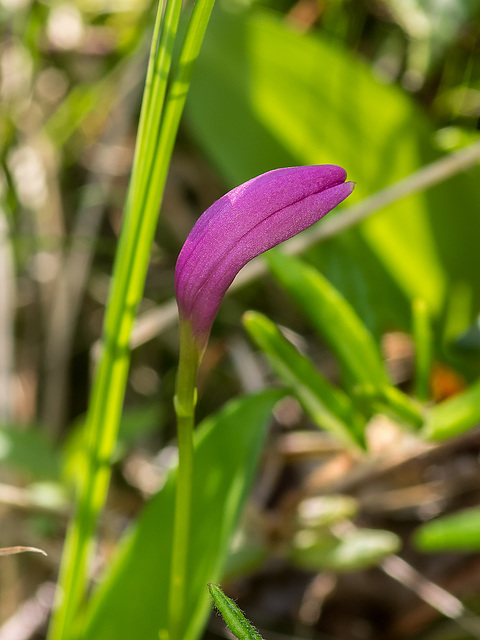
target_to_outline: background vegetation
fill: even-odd
[[[223,0],[216,5],[195,71],[172,161],[144,293],[132,339],[132,360],[109,500],[102,519],[92,578],[97,587],[86,611],[86,638],[155,638],[160,624],[170,530],[164,517],[171,509],[173,476],[161,492],[174,452],[175,423],[172,402],[178,346],[172,272],[180,247],[198,215],[228,189],[257,174],[281,166],[330,163],[343,165],[357,186],[347,206],[287,250],[303,259],[277,253],[243,273],[235,291],[223,303],[200,374],[198,417],[212,416],[201,431],[197,465],[196,528],[191,556],[191,638],[200,634],[208,607],[205,576],[211,567],[264,635],[345,638],[480,638],[478,595],[480,591],[479,447],[480,289],[479,217],[480,3],[473,0],[355,0],[246,2]],[[0,639],[44,638],[75,483],[84,465],[82,430],[99,343],[130,172],[156,6],[145,0],[50,2],[0,0],[0,384],[1,546],[31,545],[47,550],[48,558],[27,555],[0,558]],[[230,534],[254,478],[255,482],[229,554]],[[219,618],[211,620],[207,634],[224,634]],[[216,413],[234,396],[241,399]]]

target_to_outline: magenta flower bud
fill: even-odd
[[[310,227],[341,202],[353,191],[354,183],[346,181],[346,170],[334,165],[320,165],[277,169],[261,175],[237,187],[218,200],[201,215],[189,235],[181,251],[176,265],[175,288],[181,322],[189,321],[195,339],[200,348],[204,348],[213,322],[225,293],[241,268],[253,258]]]

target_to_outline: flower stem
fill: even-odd
[[[180,352],[176,391],[174,403],[177,420],[178,452],[178,465],[174,522],[169,599],[169,640],[181,640],[183,630],[187,565],[190,531],[191,499],[193,472],[193,439],[194,413],[196,401],[196,378],[200,357],[200,352],[191,331],[190,322],[180,321]]]

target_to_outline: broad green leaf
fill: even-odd
[[[478,425],[480,421],[480,380],[479,380],[462,393],[458,395],[446,400],[432,408],[428,416],[424,431],[424,435],[427,439],[436,440],[444,440],[460,434]]]
[[[244,325],[251,338],[265,354],[273,369],[283,383],[291,390],[306,412],[317,425],[328,431],[347,444],[365,447],[364,435],[365,420],[356,410],[352,402],[344,392],[327,381],[306,357],[299,353],[291,343],[283,337],[276,325],[262,314],[251,311],[245,314],[243,318]]]
[[[374,530],[363,529],[353,531],[338,540],[331,535],[317,536],[313,531],[302,531],[295,537],[295,545],[291,553],[291,558],[294,563],[303,568],[316,571],[326,569],[339,572],[359,570],[374,566],[387,556],[398,551],[401,546],[401,541],[394,533],[383,530]]]
[[[434,520],[423,525],[417,529],[414,535],[414,543],[420,550],[428,552],[449,551],[476,551],[480,550],[480,508],[476,507]]]
[[[253,478],[264,439],[270,413],[274,405],[283,394],[276,391],[269,391],[229,403],[221,412],[202,423],[197,432],[192,507],[192,536],[189,552],[189,573],[185,619],[189,621],[184,640],[196,639],[208,615],[209,606],[207,583],[220,580],[228,552],[230,539]],[[86,627],[81,637],[90,640],[158,640],[159,630],[166,628],[175,478],[173,471],[164,488],[152,499],[122,544],[110,567],[108,575],[94,595],[88,610]]]
[[[240,640],[263,640],[257,631],[243,614],[234,601],[224,594],[218,585],[210,584],[208,586],[210,594],[216,607],[221,614],[231,632]]]
[[[255,7],[249,11],[227,13],[218,6],[214,15],[196,71],[187,106],[187,120],[194,135],[231,186],[275,167],[297,164],[335,163],[344,166],[358,187],[350,200],[364,197],[410,174],[441,155],[432,147],[433,129],[405,92],[380,80],[364,64],[331,38],[321,33],[300,33],[293,30],[277,15]],[[462,281],[472,293],[476,307],[480,304],[480,255],[476,246],[480,231],[480,219],[472,214],[472,203],[477,200],[478,168],[420,194],[408,197],[369,219],[359,227],[323,245],[316,255],[319,265],[355,306],[372,327],[409,326],[409,299],[420,297],[425,300],[433,317],[437,318],[448,296],[448,287]]]

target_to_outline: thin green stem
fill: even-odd
[[[158,141],[163,124],[162,119],[168,80],[171,68],[175,36],[177,32],[181,8],[183,0],[160,0],[154,28],[153,44],[158,42],[158,46],[152,47],[146,78],[145,95],[142,105],[139,127],[139,143],[136,147],[133,166],[134,170],[133,179],[131,183],[132,188],[129,192],[133,203],[141,206],[146,193],[151,170],[156,161]]]
[[[188,556],[186,552],[189,548],[192,481],[193,477],[193,432],[194,420],[193,416],[177,416],[178,452],[178,466],[173,537],[172,559],[169,596],[169,640],[181,640],[183,631],[185,594]]]
[[[148,145],[152,142],[151,135],[149,135],[149,128],[153,115],[155,111],[161,114],[164,103],[164,89],[162,98],[162,91],[157,87],[155,82],[157,75],[155,72],[159,57],[156,43],[159,43],[162,24],[162,17],[165,11],[165,7],[167,0],[159,0],[155,21],[152,39],[152,45],[148,63],[140,115],[138,129],[137,143],[135,146],[133,163],[132,164],[132,174],[127,197],[131,197],[134,202],[136,200],[132,190],[135,188],[136,192],[141,192],[139,178],[143,175],[145,167],[150,156],[147,152]],[[155,95],[161,98],[159,102],[154,100]],[[160,126],[160,118],[157,125]]]
[[[175,408],[177,419],[178,449],[178,465],[174,522],[171,572],[170,577],[169,604],[169,640],[181,640],[185,618],[184,612],[188,554],[190,538],[191,499],[193,475],[193,439],[194,413],[196,401],[196,378],[200,357],[200,353],[196,342],[192,334],[189,322],[181,321],[180,326],[180,352],[175,401]]]
[[[415,395],[420,401],[425,402],[429,401],[430,387],[430,378],[432,362],[432,333],[427,305],[423,299],[415,299],[412,305],[413,327],[413,333],[415,349]]]
[[[213,584],[209,584],[208,588],[215,605],[221,614],[232,634],[240,640],[263,640],[263,639],[236,604],[236,603],[223,593],[222,589],[218,586]]]

